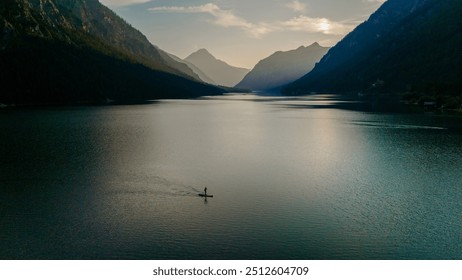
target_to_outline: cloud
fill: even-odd
[[[273,31],[271,27],[264,23],[255,24],[248,21],[236,15],[230,10],[224,10],[215,4],[209,2],[208,4],[197,6],[181,7],[183,6],[167,6],[150,8],[149,10],[155,12],[166,12],[189,13],[203,13],[208,14],[214,17],[213,23],[220,26],[225,27],[235,27],[245,31],[249,36],[253,37],[258,38],[264,35]]]
[[[224,10],[217,5],[209,2],[208,4],[196,6],[166,6],[149,8],[150,11],[155,12],[191,13],[202,13],[211,15],[214,19],[211,22],[216,25],[228,28],[231,27],[238,28],[246,32],[249,37],[260,38],[264,35],[278,31],[295,31],[327,34],[332,35],[342,35],[347,33],[353,29],[353,26],[347,25],[337,22],[332,21],[326,18],[312,18],[302,15],[285,21],[267,22],[263,22],[253,23],[237,15],[232,10]],[[304,5],[294,0],[291,4],[298,3]],[[298,5],[297,9],[301,9],[303,7]]]
[[[159,11],[174,12],[195,13],[208,13],[212,14],[221,9],[216,5],[212,3],[208,3],[208,4],[197,6],[191,6],[187,7],[179,6],[166,6],[149,8],[150,11]]]
[[[146,3],[152,0],[100,0],[101,3],[108,6],[126,6],[136,4]]]
[[[312,18],[302,15],[280,23],[280,25],[286,29],[296,31],[317,32],[330,35],[343,35],[351,31],[355,27],[350,25],[332,21],[326,18]]]
[[[295,0],[291,2],[286,4],[286,6],[296,12],[305,12],[306,10],[306,5],[297,0]]]

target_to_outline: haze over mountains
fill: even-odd
[[[326,54],[329,48],[320,46],[317,42],[307,47],[302,46],[295,50],[287,51],[285,52],[279,51],[264,59],[259,62],[244,78],[236,87],[257,90],[266,90],[276,88],[294,81],[300,78],[304,75],[312,70],[317,62]]]
[[[208,83],[213,85],[216,84],[212,79],[208,77],[205,73],[193,64],[178,57],[172,54],[169,54],[170,57],[178,62],[186,64],[194,73],[194,74],[198,76],[198,78],[204,82]]]
[[[225,86],[229,87],[233,87],[241,81],[244,77],[250,70],[248,69],[236,67],[230,65],[223,61],[216,58],[205,49],[200,49],[190,55],[184,59],[187,62],[192,64],[199,69],[209,78],[213,81],[213,84]]]
[[[462,87],[462,53],[459,49],[462,45],[462,21],[459,17],[462,13],[462,1],[456,0],[389,0],[364,23],[359,26],[328,52],[310,73],[285,88],[283,93],[290,94],[300,94],[312,92],[332,92],[341,93],[354,92],[377,93],[394,93],[427,94],[437,99],[444,95],[460,95]]]
[[[152,45],[146,37],[96,0],[2,0],[0,7],[0,56],[1,84],[0,103],[14,104],[61,103],[90,102],[101,101],[111,99],[121,100],[188,97],[209,94],[221,94],[222,90],[202,83],[197,75],[186,64],[171,58],[169,54]]]

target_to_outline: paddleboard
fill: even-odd
[[[197,194],[201,197],[213,197],[213,195],[210,195],[206,194],[208,195],[202,194]]]

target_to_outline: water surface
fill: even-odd
[[[194,100],[168,100],[145,105],[2,110],[0,116],[0,258],[5,259],[462,259],[462,133],[460,117],[434,114],[377,113],[353,102],[337,100],[329,96],[290,98],[244,96],[227,96]],[[207,200],[197,197],[204,187],[215,197]]]

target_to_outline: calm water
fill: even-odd
[[[0,112],[0,259],[462,259],[462,118],[430,114],[376,113],[353,109],[353,103],[335,101],[328,96],[287,99],[249,96],[232,96],[211,99],[166,101],[146,105],[6,110]],[[205,187],[216,197],[205,200],[196,195]]]

